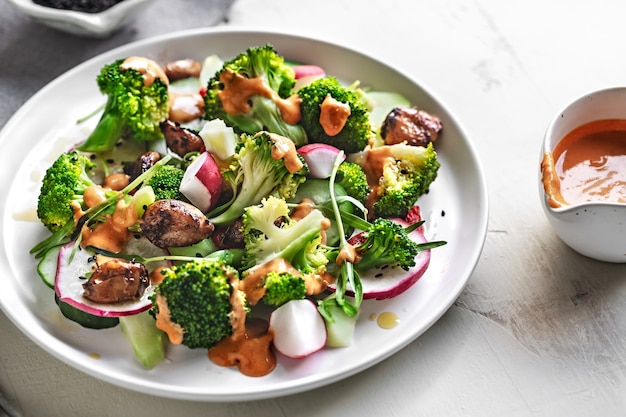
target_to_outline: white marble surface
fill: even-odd
[[[59,362],[29,341],[0,313],[0,387],[19,414],[25,416],[324,416],[328,415],[359,416],[621,416],[626,412],[626,265],[600,263],[575,254],[555,237],[541,211],[536,185],[540,140],[548,123],[566,102],[593,89],[626,83],[626,60],[624,52],[626,2],[620,1],[528,1],[517,4],[495,0],[370,0],[363,2],[336,0],[309,2],[270,0],[236,0],[228,12],[228,25],[296,29],[307,35],[321,35],[370,53],[412,74],[450,107],[473,138],[485,168],[491,200],[489,229],[483,254],[468,285],[453,307],[425,334],[397,354],[370,369],[338,383],[309,392],[276,399],[237,403],[201,403],[169,400],[131,392],[94,379]],[[24,98],[11,93],[8,107],[0,105],[4,122]],[[26,85],[36,86],[53,75],[31,74]],[[147,35],[157,31],[151,22],[142,21],[149,29],[137,26],[138,33]],[[15,81],[3,76],[0,62],[0,81]]]

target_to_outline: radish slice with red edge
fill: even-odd
[[[302,65],[297,65],[293,66],[294,73],[296,79],[300,79],[304,77],[315,75],[320,76],[326,75],[324,69],[316,65],[304,64]]]
[[[300,147],[297,151],[303,158],[307,164],[310,172],[309,175],[312,178],[325,179],[330,177],[333,167],[337,157],[341,151],[337,148],[331,145],[320,143],[310,143]],[[345,154],[342,159],[345,160]]]
[[[221,173],[217,164],[209,152],[204,152],[197,156],[187,168],[184,175],[179,188],[180,192],[194,205],[203,212],[207,212],[215,206],[219,199],[222,188],[223,179]]]
[[[359,272],[360,279],[363,290],[363,299],[369,299],[382,300],[396,297],[411,288],[423,275],[429,266],[430,260],[430,249],[426,249],[418,253],[415,259],[416,264],[408,270],[397,267],[388,266],[377,268],[373,268],[367,271]],[[409,237],[417,243],[426,243],[427,239],[419,228],[410,233]],[[401,219],[391,219],[407,227],[408,223]],[[346,295],[353,296],[354,292],[349,286],[346,291]],[[328,288],[334,291],[336,288],[332,283]],[[355,239],[358,239],[358,235],[355,235]]]
[[[149,286],[144,293],[138,300],[109,304],[102,304],[93,302],[83,297],[83,285],[86,281],[85,277],[91,273],[95,264],[94,253],[84,248],[78,248],[74,251],[74,241],[60,248],[55,283],[55,291],[60,300],[86,313],[102,317],[118,317],[136,314],[147,310],[153,305],[149,298],[153,293],[153,287]]]
[[[324,69],[318,66],[314,65],[297,65],[293,67],[296,81],[294,88],[295,92],[299,89],[315,80],[323,77],[326,75]]]
[[[287,357],[294,358],[304,358],[320,350],[325,346],[327,338],[327,334],[324,320],[318,311],[316,305],[311,301],[307,299],[301,300],[293,300],[286,303],[279,307],[271,313],[269,320],[269,327],[274,332],[274,338],[273,343],[276,350]]]

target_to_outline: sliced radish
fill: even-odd
[[[303,358],[320,350],[325,346],[327,338],[327,334],[324,320],[319,313],[315,304],[307,299],[302,300],[292,300],[281,306],[271,313],[269,321],[269,326],[274,333],[274,346],[279,353],[291,358]]]
[[[179,188],[180,192],[193,204],[204,213],[208,212],[218,202],[222,187],[222,176],[219,167],[209,152],[203,152],[187,167]]]
[[[314,65],[297,65],[293,67],[295,75],[296,83],[293,90],[297,91],[299,89],[315,80],[325,76],[326,75],[324,69],[318,66]]]
[[[238,139],[232,127],[227,126],[223,120],[219,119],[213,119],[205,123],[198,134],[203,140],[206,150],[214,155],[220,160],[225,161],[232,157],[235,153],[235,149]]]
[[[325,73],[324,69],[316,65],[308,65],[297,65],[293,66],[294,73],[296,79],[300,79],[304,77],[315,75],[319,76],[323,76]]]
[[[60,300],[82,311],[96,316],[107,317],[117,317],[135,314],[148,310],[152,305],[150,298],[154,288],[150,285],[139,300],[110,304],[102,304],[93,302],[83,297],[83,285],[86,276],[90,274],[95,264],[94,253],[88,250],[81,248],[74,250],[74,241],[60,248],[55,285],[55,292]]]
[[[309,168],[311,178],[318,178],[322,179],[329,178],[338,155],[341,151],[337,148],[331,145],[320,143],[312,143],[301,146],[297,151],[303,157]],[[345,161],[345,154],[343,158]]]
[[[392,298],[404,292],[414,285],[425,272],[429,266],[430,260],[430,249],[418,253],[415,259],[416,264],[408,270],[397,267],[390,266],[373,269],[359,273],[360,278],[363,290],[363,298],[380,300]],[[426,243],[427,240],[419,228],[409,234],[409,237],[417,243]],[[395,221],[407,227],[408,223],[401,219],[392,219]],[[355,295],[349,286],[345,293],[348,295]],[[334,290],[334,285],[330,284],[329,289]]]

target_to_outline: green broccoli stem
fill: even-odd
[[[265,197],[272,192],[275,186],[275,182],[272,178],[265,176],[262,180],[257,182],[246,178],[249,174],[244,176],[244,185],[232,202],[225,211],[209,219],[214,225],[223,225],[232,223],[242,215],[247,207],[254,204],[258,204]],[[255,189],[250,186],[249,182],[254,182]],[[265,173],[255,173],[255,175],[262,175]]]
[[[300,270],[304,270],[308,267],[305,255],[302,249],[305,245],[320,235],[322,228],[319,223],[313,223],[309,222],[309,217],[305,216],[303,219],[299,220],[294,230],[291,230],[292,234],[297,231],[300,231],[287,246],[275,256],[288,260],[292,265]]]
[[[393,264],[396,260],[389,251],[393,249],[383,244],[375,244],[365,252],[364,256],[361,257],[357,265],[359,270],[364,271],[377,266],[388,264]]]
[[[92,132],[82,144],[76,147],[77,150],[87,152],[99,153],[109,151],[113,148],[124,132],[125,126],[124,122],[119,114],[114,109],[114,98],[110,97],[107,103],[101,118]]]
[[[233,222],[241,216],[244,212],[246,207],[250,205],[246,198],[244,202],[244,198],[236,198],[228,208],[222,213],[216,216],[209,219],[212,224],[219,225],[224,225],[229,224]]]

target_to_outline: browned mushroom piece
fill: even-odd
[[[199,242],[211,236],[215,227],[199,209],[192,205],[179,200],[167,199],[169,200],[158,200],[148,206],[144,214],[141,226],[142,233],[149,241],[159,248],[178,247],[188,246]]]
[[[165,72],[170,82],[182,79],[194,77],[199,77],[202,67],[202,63],[198,61],[191,59],[182,59],[167,63],[165,66]]]
[[[83,285],[83,296],[89,300],[94,302],[107,304],[135,300],[142,296],[149,284],[149,278],[147,270],[143,264],[121,259],[112,259],[96,267],[95,271]]]
[[[190,152],[200,152],[204,147],[204,143],[201,137],[197,133],[185,128],[170,120],[165,120],[160,126],[168,148],[181,157],[183,157]]]
[[[242,229],[243,223],[240,218],[233,223],[227,226],[219,227],[215,230],[213,237],[214,242],[221,248],[244,248],[244,235]]]
[[[159,161],[161,157],[160,153],[155,151],[149,151],[142,154],[131,164],[125,165],[123,170],[125,174],[129,176],[131,181],[146,171]]]
[[[403,108],[395,107],[387,116],[381,128],[381,136],[387,145],[391,145],[405,142],[409,145],[414,146],[425,146],[437,139],[439,133],[442,128],[442,123],[439,118],[415,107],[407,108]]]

